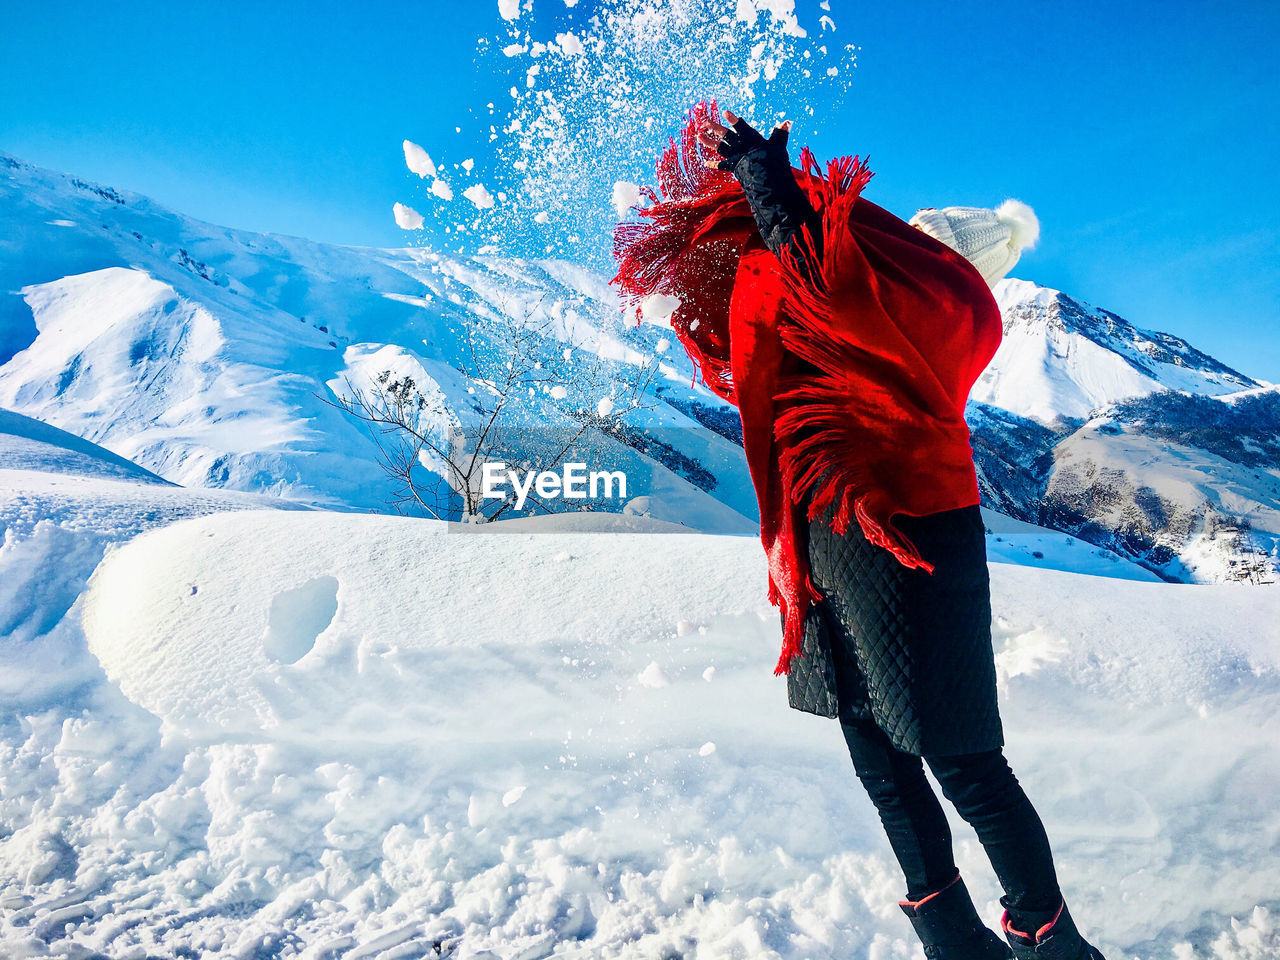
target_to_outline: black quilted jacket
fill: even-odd
[[[868,542],[855,521],[843,537],[832,532],[824,516],[809,524],[808,551],[812,579],[824,601],[809,608],[800,658],[793,660],[787,680],[790,705],[800,710],[841,719],[874,719],[897,748],[916,755],[972,753],[1002,746],[990,629],[991,609],[983,523],[978,505],[916,518],[898,518],[901,527],[935,568],[933,575],[903,567],[891,553]],[[816,214],[795,182],[786,154],[763,144],[735,159],[732,171],[742,184],[766,245],[776,254],[808,223],[816,224]]]

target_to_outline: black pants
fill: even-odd
[[[1042,823],[999,748],[979,753],[925,757],[944,794],[976,832],[1006,895],[1006,904],[1010,909],[1051,910],[1062,901],[1048,841]],[[942,808],[924,774],[922,758],[897,750],[873,720],[841,722],[857,775],[877,808],[893,850],[906,876],[909,900],[918,900],[944,886],[957,876],[950,830]]]

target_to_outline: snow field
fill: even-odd
[[[873,810],[854,778],[836,722],[788,710],[781,680],[770,675],[779,640],[776,613],[764,602],[762,557],[753,537],[540,532],[537,521],[519,521],[518,532],[459,533],[426,521],[315,513],[250,512],[196,518],[145,534],[106,558],[83,601],[84,638],[106,676],[66,702],[28,710],[4,728],[0,812],[11,831],[0,843],[0,944],[74,957],[73,944],[123,957],[188,949],[231,956],[383,957],[432,955],[520,957],[914,957],[917,949],[895,904],[902,884]],[[1280,638],[1272,591],[1134,582],[993,564],[995,635],[1009,756],[1049,827],[1074,912],[1110,956],[1252,959],[1275,955],[1278,746],[1257,736],[1275,716]],[[998,890],[971,831],[956,822],[957,854],[984,917],[995,922]]]
[[[173,485],[103,448],[52,426],[0,409],[0,665],[0,703],[9,710],[44,704],[84,684],[101,682],[101,669],[85,648],[76,605],[93,571],[109,549],[147,529],[184,518],[220,511],[269,508],[298,509],[299,505],[267,496],[216,490],[190,490]]]

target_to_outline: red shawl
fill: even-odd
[[[788,249],[778,259],[763,246],[742,189],[730,174],[707,168],[696,135],[698,118],[718,116],[715,103],[695,106],[678,144],[673,139],[657,163],[658,190],[646,189],[648,205],[635,208],[642,219],[617,225],[613,244],[620,268],[614,281],[632,305],[657,292],[681,300],[671,324],[710,390],[740,409],[746,457],[760,507],[761,536],[768,560],[770,601],[783,609],[784,645],[774,673],[785,673],[800,650],[806,608],[821,599],[809,578],[804,531],[808,521],[834,503],[833,529],[842,535],[855,516],[869,541],[890,551],[908,568],[934,569],[892,522],[894,514],[920,515],[977,504],[980,497],[963,408],[973,383],[992,357],[1001,339],[1001,315],[983,278],[963,256],[860,196],[872,173],[855,157],[831,161],[824,177],[807,147],[795,176],[823,220],[821,264],[810,278]]]

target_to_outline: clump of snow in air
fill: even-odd
[[[504,807],[509,807],[520,800],[527,788],[523,784],[509,790],[502,796],[502,803]]]
[[[483,184],[474,184],[463,191],[464,197],[469,200],[479,209],[486,209],[494,207],[494,201],[492,196]]]
[[[699,755],[705,757],[715,753],[716,749],[715,743],[708,741],[699,748]]]
[[[571,56],[581,55],[585,52],[585,48],[579,39],[572,33],[567,33],[556,34],[556,43],[565,54]]]
[[[400,228],[407,230],[421,230],[424,225],[424,219],[416,210],[397,201],[393,207],[395,221]]]
[[[610,415],[615,410],[615,403],[612,398],[606,396],[601,398],[597,404],[597,411],[600,416],[605,417]]]
[[[614,183],[612,195],[612,204],[616,214],[620,218],[626,218],[631,208],[640,204],[642,197],[641,190],[636,184],[624,181],[618,181]]]
[[[520,14],[520,0],[498,0],[498,6],[499,14],[504,20],[513,21],[519,18]]]
[[[647,297],[642,301],[640,309],[640,317],[643,322],[658,326],[670,328],[672,315],[681,305],[679,298],[667,294],[656,293]]]
[[[670,681],[656,661],[651,661],[638,676],[639,682],[646,688],[657,689],[669,686]]]
[[[411,172],[416,174],[421,178],[436,177],[436,166],[426,151],[419,145],[405,138],[403,148],[407,167]]]
[[[450,201],[453,199],[453,192],[448,183],[441,179],[435,179],[431,186],[431,193],[443,200]]]

